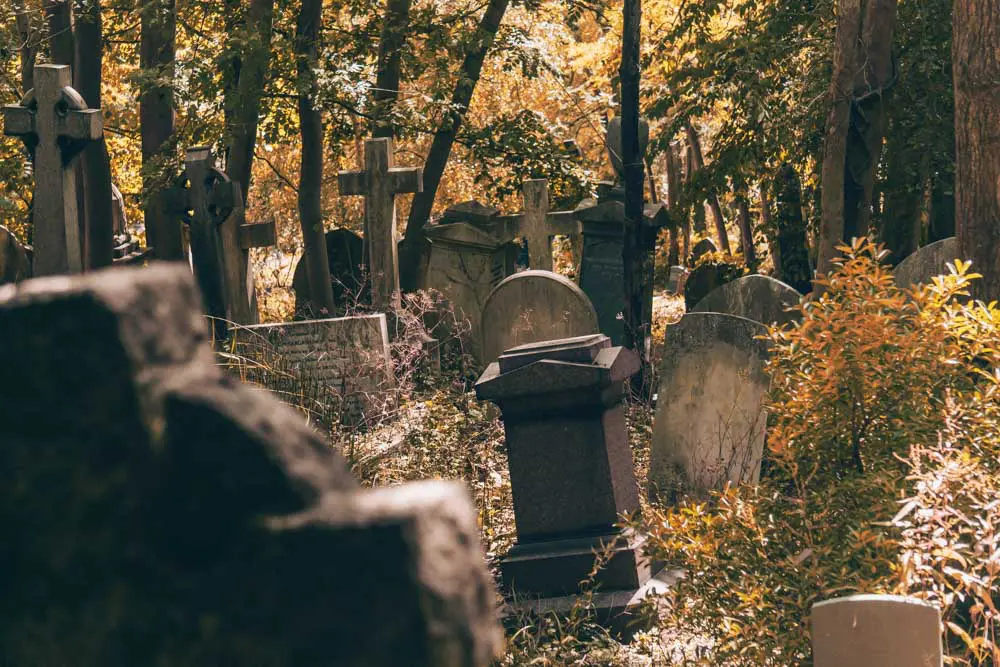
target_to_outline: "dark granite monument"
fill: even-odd
[[[311,300],[304,256],[299,259],[293,274],[293,289],[296,298],[295,311],[295,319],[315,319],[344,316],[347,305],[355,302],[363,304],[370,303],[370,285],[365,279],[363,264],[363,240],[358,234],[346,229],[337,228],[327,231],[325,235],[328,262],[337,312],[328,314],[316,312]]]
[[[622,407],[624,381],[639,369],[639,359],[626,348],[612,347],[608,336],[597,334],[529,344],[507,350],[483,374],[475,386],[479,399],[495,402],[502,410],[513,494],[517,541],[500,564],[504,586],[518,596],[549,598],[525,603],[532,609],[567,608],[595,563],[595,551],[610,550],[609,560],[595,577],[600,595],[593,601],[603,619],[612,621],[639,601],[647,591],[661,584],[651,580],[651,565],[640,553],[641,540],[616,526],[624,515],[639,512],[638,490]]]

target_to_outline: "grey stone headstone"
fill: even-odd
[[[624,272],[623,257],[624,223],[609,219],[604,221],[589,221],[583,223],[583,251],[580,267],[579,284],[594,306],[597,313],[600,330],[611,338],[613,345],[622,345],[624,336],[624,320],[618,317],[624,308]]]
[[[496,360],[504,350],[528,343],[599,333],[597,314],[589,299],[577,285],[563,276],[551,272],[530,270],[518,273],[505,279],[490,294],[483,308],[481,323],[484,361]]]
[[[607,132],[607,148],[610,161],[613,168],[620,179],[624,177],[624,169],[622,159],[623,152],[621,118],[617,116],[608,121]],[[649,140],[649,123],[644,117],[639,119],[639,157],[642,158],[646,152]]]
[[[480,227],[487,225],[494,221],[501,212],[497,209],[474,200],[454,204],[445,210],[441,217],[440,224],[446,224],[454,222],[467,222]]]
[[[770,382],[764,368],[768,354],[766,342],[757,338],[767,331],[762,324],[737,316],[712,313],[686,314],[676,325],[667,326],[653,431],[649,488],[652,497],[670,498],[680,492],[698,492],[720,487],[726,482],[756,481],[759,476],[766,426],[765,401]]]
[[[312,306],[304,256],[299,259],[293,274],[293,288],[296,298],[295,314],[298,319],[312,319],[316,317],[343,315],[346,307],[357,302],[363,304],[370,303],[370,286],[364,278],[363,259],[363,241],[361,237],[350,230],[338,228],[325,232],[327,255],[335,302],[338,312],[326,314],[315,312]]]
[[[296,413],[263,391],[248,388],[222,374],[215,362],[195,280],[183,265],[153,263],[148,269],[114,269],[71,278],[38,279],[0,289],[0,345],[7,355],[0,391],[0,465],[8,480],[0,488],[0,581],[0,643],[9,664],[58,665],[398,665],[402,655],[413,665],[487,666],[499,647],[492,586],[478,543],[475,513],[463,488],[443,482],[361,492],[340,458]]]
[[[755,274],[741,277],[714,290],[695,305],[691,312],[711,312],[735,315],[768,325],[773,324],[781,325],[801,319],[801,311],[795,309],[801,301],[801,295],[794,289],[782,282],[770,277]]]
[[[938,608],[922,600],[890,595],[855,595],[824,601],[813,605],[811,614],[813,653],[814,667],[941,667],[943,663],[941,632],[941,615]]]
[[[670,268],[666,291],[672,294],[680,294],[683,290],[684,284],[690,272],[684,266],[672,266]]]
[[[688,274],[684,284],[684,297],[686,308],[692,310],[700,302],[712,292],[724,285],[742,276],[742,268],[736,264],[724,263],[708,263],[700,264]]]
[[[708,254],[718,252],[718,249],[714,241],[708,238],[704,238],[695,244],[691,250],[690,259],[691,266],[692,265],[696,264],[699,259]]]
[[[959,250],[957,238],[951,237],[922,247],[902,261],[893,271],[897,287],[907,288],[917,284],[930,282],[933,277],[948,273],[947,264],[952,263],[959,255]]]

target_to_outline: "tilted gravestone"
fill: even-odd
[[[639,360],[631,350],[612,346],[608,336],[598,334],[529,344],[509,349],[490,365],[475,385],[478,398],[496,403],[502,410],[518,540],[500,564],[504,585],[515,597],[527,600],[518,606],[532,610],[569,609],[600,555],[607,549],[607,563],[596,573],[597,596],[591,601],[602,620],[612,621],[636,605],[650,588],[651,564],[641,553],[642,539],[619,526],[623,515],[636,516],[639,510],[638,490],[622,405],[625,381],[639,369]]]
[[[941,667],[943,663],[940,609],[919,599],[887,595],[854,595],[813,604],[811,616],[813,652],[813,666],[818,667]]]
[[[652,497],[671,498],[682,492],[699,492],[720,487],[726,482],[756,481],[759,475],[766,425],[765,403],[770,381],[764,369],[768,354],[767,342],[756,338],[767,331],[762,324],[736,316],[712,313],[690,313],[666,330],[652,440],[649,490]]]
[[[951,237],[930,244],[919,249],[905,259],[894,269],[893,273],[897,287],[908,288],[921,283],[930,283],[933,277],[948,273],[947,263],[953,263],[960,253],[956,237]]]
[[[392,139],[386,138],[366,139],[365,146],[365,171],[342,171],[337,175],[340,195],[363,195],[365,199],[364,255],[367,272],[371,281],[372,302],[376,309],[389,310],[399,306],[399,277],[395,201],[396,194],[421,192],[423,188],[422,170],[418,168],[394,168]]]
[[[718,249],[714,241],[709,238],[703,238],[694,245],[691,251],[689,263],[692,267],[703,257],[708,254],[718,252]]]
[[[529,343],[599,333],[597,314],[586,295],[570,280],[553,272],[532,270],[518,273],[505,279],[490,294],[483,308],[481,319],[484,361],[489,362],[498,358],[504,350]]]
[[[156,263],[148,269],[115,269],[81,277],[41,279],[0,289],[0,345],[8,355],[0,388],[0,467],[8,476],[0,491],[0,647],[10,665],[343,665],[351,667],[406,664],[486,666],[499,649],[493,587],[480,551],[475,513],[462,486],[434,481],[375,491],[360,491],[340,458],[298,415],[265,392],[248,388],[225,376],[216,365],[194,280],[184,267]]]
[[[26,249],[12,232],[4,226],[0,225],[0,284],[15,283],[27,279],[30,275],[31,268]]]
[[[771,277],[754,274],[742,277],[718,287],[697,303],[690,312],[711,312],[735,315],[768,325],[773,324],[782,325],[791,322],[801,320],[801,312],[797,309],[801,300],[801,295],[788,285]]]
[[[343,315],[347,306],[356,303],[365,304],[370,303],[370,285],[364,278],[363,259],[364,246],[362,238],[350,230],[338,228],[327,231],[325,235],[328,262],[337,312],[328,315]],[[311,319],[323,315],[316,312],[311,300],[306,269],[306,259],[304,255],[299,260],[293,273],[293,289],[296,297],[295,316],[299,319]]]
[[[81,272],[83,268],[75,175],[72,162],[89,142],[100,139],[103,133],[103,122],[100,110],[89,109],[80,94],[71,87],[72,75],[68,65],[35,65],[34,86],[17,105],[5,106],[3,110],[5,135],[21,137],[32,156],[35,184],[33,202],[34,237],[33,275],[40,276]]]

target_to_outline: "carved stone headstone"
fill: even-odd
[[[757,337],[767,332],[763,324],[735,316],[712,313],[689,313],[666,331],[652,441],[649,489],[653,497],[672,498],[679,492],[697,492],[720,487],[725,482],[757,481],[759,475],[766,425],[765,401],[770,382],[765,372],[768,344]]]
[[[500,648],[492,584],[480,551],[475,511],[461,485],[433,482],[361,492],[338,455],[290,409],[265,392],[245,387],[220,373],[211,348],[194,281],[185,267],[156,263],[148,269],[113,269],[74,279],[40,279],[0,289],[0,348],[5,349],[5,377],[17,380],[0,383],[0,466],[9,478],[0,488],[0,561],[11,566],[0,569],[0,644],[10,665],[343,665],[349,667],[407,665],[487,666]]]
[[[960,253],[956,236],[929,244],[919,249],[901,262],[893,271],[896,285],[902,288],[908,288],[920,283],[930,282],[933,277],[948,273],[947,263],[953,263]]]
[[[714,241],[709,238],[703,238],[694,245],[691,251],[689,263],[693,266],[704,256],[710,253],[718,252],[718,249]]]
[[[698,303],[712,292],[731,281],[735,280],[742,275],[742,268],[736,264],[707,262],[698,266],[689,273],[685,281],[684,296],[686,308],[691,311]]]
[[[34,197],[33,275],[38,276],[72,273],[83,271],[75,174],[72,167],[73,160],[89,142],[100,139],[103,132],[103,122],[100,110],[89,109],[81,96],[71,87],[72,77],[68,65],[35,65],[34,74],[34,88],[26,94],[19,105],[6,106],[3,110],[5,135],[21,137],[32,155],[35,182]]]
[[[528,265],[531,269],[549,271],[553,269],[551,240],[555,235],[568,236],[573,242],[580,233],[579,225],[573,211],[549,211],[549,200],[548,181],[544,179],[531,179],[522,184],[523,210],[520,214],[501,217],[503,232],[498,231],[499,238],[505,240],[521,237],[527,242]]]
[[[505,279],[489,295],[482,312],[483,359],[488,361],[497,359],[504,350],[529,343],[599,333],[597,314],[588,298],[575,283],[553,272],[531,270],[518,273]]]
[[[639,512],[638,490],[622,407],[624,381],[639,369],[638,357],[628,349],[612,346],[607,336],[600,334],[529,344],[506,350],[484,373],[476,384],[477,397],[496,403],[502,411],[514,505],[517,540],[500,565],[506,590],[527,598],[543,597],[542,603],[581,592],[580,585],[594,567],[597,552],[610,548],[609,560],[596,574],[599,595],[592,601],[599,615],[610,621],[639,602],[651,575],[650,563],[641,552],[641,539],[618,526],[621,516]],[[551,608],[529,601],[530,609]],[[572,602],[563,598],[566,610]]]
[[[363,195],[365,199],[365,264],[372,286],[372,303],[378,309],[392,309],[399,306],[399,282],[395,198],[397,194],[421,192],[423,188],[422,169],[394,167],[392,139],[387,138],[366,139],[365,146],[365,171],[343,171],[338,174],[339,191],[341,195]]]
[[[820,667],[941,667],[943,663],[940,609],[919,599],[887,595],[854,595],[847,597],[823,601],[813,605],[811,617],[813,653],[813,666]]]
[[[794,321],[801,320],[801,311],[797,310],[801,300],[801,295],[791,287],[771,277],[754,274],[742,277],[717,288],[697,303],[690,312],[711,312],[735,315],[768,325],[773,324],[781,325]]]
[[[31,277],[31,265],[25,248],[13,233],[5,227],[0,224],[0,284],[16,283]]]
[[[365,280],[363,264],[363,239],[350,230],[338,228],[325,232],[328,262],[337,312],[331,314],[339,316],[344,314],[344,308],[355,301],[364,304],[370,303],[370,284]],[[311,305],[304,255],[297,263],[293,276],[293,289],[296,296],[295,315],[297,319],[311,319],[322,316]]]

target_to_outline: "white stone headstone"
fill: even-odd
[[[518,273],[503,280],[490,294],[483,309],[481,321],[484,361],[489,362],[497,359],[503,351],[523,344],[599,333],[597,314],[589,299],[575,283],[560,275],[547,271],[532,270]]]
[[[669,498],[679,492],[697,492],[720,487],[727,482],[756,482],[759,476],[766,426],[765,402],[770,381],[765,371],[767,343],[757,337],[767,332],[764,325],[741,317],[714,313],[689,313],[674,325],[667,327],[653,430],[649,490],[653,497]]]

